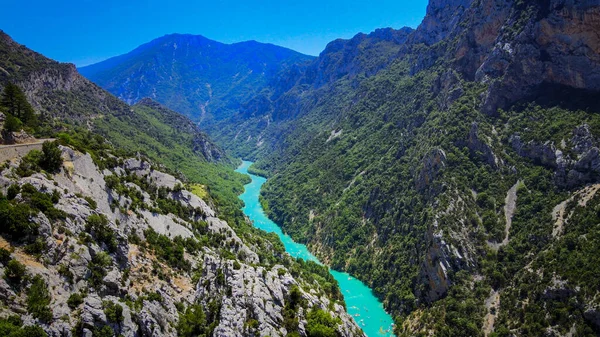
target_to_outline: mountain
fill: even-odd
[[[172,34],[161,37],[141,46],[126,54],[112,58],[102,62],[79,69],[82,74],[129,104],[134,104],[145,97],[149,97],[176,111],[183,113],[194,120],[203,122],[227,117],[236,112],[240,105],[261,90],[280,70],[297,63],[308,61],[314,58],[282,47],[250,41],[231,44],[225,44],[197,35]]]
[[[0,262],[1,334],[9,336],[103,336],[288,335],[306,336],[308,331],[323,331],[340,336],[364,336],[347,311],[337,283],[326,267],[293,259],[287,254],[278,238],[258,230],[245,220],[237,204],[244,177],[232,171],[232,161],[200,131],[195,123],[149,99],[143,99],[133,106],[129,106],[79,75],[74,66],[55,62],[22,46],[0,31],[0,86],[16,85],[35,109],[39,125],[27,128],[37,136],[54,137],[57,141],[35,142],[0,147]],[[0,129],[7,119],[0,112]]]
[[[7,83],[14,83],[21,87],[45,126],[40,132],[46,135],[51,135],[64,130],[94,131],[104,136],[120,149],[133,153],[138,152],[164,165],[174,173],[181,173],[193,183],[205,185],[211,192],[211,198],[225,212],[232,214],[242,206],[236,196],[243,191],[244,177],[234,172],[234,163],[212,140],[188,119],[179,114],[146,100],[135,106],[131,107],[80,75],[74,65],[61,63],[49,59],[13,41],[7,34],[0,32],[0,69],[0,89]]]
[[[262,193],[262,203],[269,216],[297,241],[307,243],[311,251],[334,268],[347,271],[367,283],[396,317],[396,335],[475,336],[592,336],[600,334],[599,274],[597,252],[600,248],[600,219],[596,210],[600,202],[600,105],[600,48],[600,3],[595,0],[449,0],[430,0],[424,20],[417,29],[387,29],[331,42],[318,58],[286,67],[246,100],[233,97],[237,110],[202,125],[209,134],[229,152],[256,161],[254,171],[270,177]]]

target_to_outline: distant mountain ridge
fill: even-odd
[[[149,97],[197,121],[223,118],[236,112],[240,104],[258,92],[281,70],[291,65],[308,61],[314,58],[279,46],[251,41],[227,44],[211,40],[200,35],[178,34],[171,34],[156,39],[137,48],[130,52],[93,65],[86,66],[79,69],[82,74],[129,104],[133,104],[145,97]]]

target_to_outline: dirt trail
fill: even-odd
[[[567,204],[576,198],[578,199],[578,205],[584,207],[596,194],[600,188],[600,184],[594,184],[586,187],[580,190],[575,192],[571,197],[555,206],[552,212],[552,217],[555,222],[553,227],[552,236],[555,238],[560,237],[562,234],[564,229],[564,225],[568,223],[569,218],[572,216],[572,212],[567,215],[565,213]]]
[[[486,337],[491,334],[494,330],[495,322],[497,316],[498,310],[500,303],[500,295],[498,291],[492,290],[491,295],[485,301],[485,305],[487,312],[484,318],[483,330]]]
[[[510,230],[512,223],[512,218],[516,209],[517,193],[518,188],[522,181],[517,181],[508,191],[505,200],[504,212],[505,214],[505,236],[502,242],[498,243],[494,243],[488,242],[488,245],[493,249],[497,251],[500,248],[507,245],[509,242],[509,238]]]

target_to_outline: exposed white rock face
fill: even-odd
[[[342,319],[337,329],[341,336],[362,336],[361,332],[341,305],[330,301],[318,285],[294,278],[283,265],[266,265],[261,263],[255,241],[250,246],[245,243],[246,234],[239,236],[205,201],[186,190],[173,190],[181,181],[172,176],[153,169],[149,163],[139,159],[126,159],[122,166],[102,171],[95,165],[90,155],[80,153],[70,148],[62,147],[64,166],[59,173],[53,175],[37,173],[23,179],[11,171],[20,163],[16,160],[0,173],[0,190],[5,194],[9,186],[30,184],[39,191],[47,193],[57,192],[61,196],[55,207],[66,214],[65,220],[50,220],[41,212],[30,219],[39,226],[38,233],[47,245],[39,260],[26,254],[22,248],[0,236],[0,247],[13,249],[12,257],[25,264],[29,274],[43,276],[52,298],[53,321],[43,323],[27,313],[24,294],[0,278],[0,299],[7,305],[0,308],[0,316],[17,313],[27,325],[40,325],[51,336],[71,336],[74,330],[84,336],[92,336],[96,330],[108,326],[118,335],[129,337],[148,336],[176,336],[180,315],[177,305],[202,304],[206,310],[211,303],[217,303],[220,308],[213,336],[284,336],[287,332],[283,326],[283,310],[292,286],[298,286],[308,306],[298,311],[301,336],[305,334],[307,308],[319,307]],[[123,187],[142,196],[144,208],[127,208],[134,201],[127,193],[120,195],[107,184],[107,176],[115,176],[122,180],[128,174],[133,174],[158,187],[166,187],[169,192],[164,196],[195,212],[192,219],[185,219],[173,214],[160,214],[155,193],[131,182],[122,182]],[[191,267],[189,271],[175,268],[143,242],[149,228],[171,239],[180,238],[204,242],[197,251],[184,251],[184,258]],[[114,248],[96,238],[94,232],[88,234],[87,218],[92,215],[104,215],[115,241]],[[95,261],[108,253],[109,262],[95,287],[90,281]],[[105,311],[109,302],[122,306],[122,322],[113,322]],[[75,293],[83,294],[83,302],[70,307],[66,302]],[[258,328],[249,328],[247,323],[251,319],[258,321]],[[129,239],[133,234],[141,238],[141,242]],[[0,274],[4,274],[4,266],[0,264]]]

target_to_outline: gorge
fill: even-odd
[[[381,333],[398,336],[560,337],[600,335],[600,120],[600,0],[430,0],[423,20],[416,28],[383,28],[330,42],[318,56],[308,56],[283,47],[252,41],[225,44],[199,35],[171,34],[159,37],[125,54],[81,68],[48,59],[0,33],[1,143],[5,150],[19,142],[32,151],[4,151],[0,165],[0,281],[0,325],[17,331],[36,326],[51,336],[238,336],[361,336],[360,327],[371,337]]]
[[[366,285],[346,273],[330,270],[339,285],[345,300],[347,310],[368,337],[384,337],[393,336],[393,321],[391,316],[385,312],[383,306]],[[250,176],[253,180],[245,186],[245,191],[239,196],[244,203],[243,212],[252,221],[254,226],[267,232],[274,232],[281,240],[286,250],[292,257],[315,262],[321,264],[318,260],[304,245],[296,243],[287,235],[282,232],[281,228],[266,216],[259,201],[260,189],[267,179],[248,173],[248,169],[253,162],[244,161],[236,171]]]

